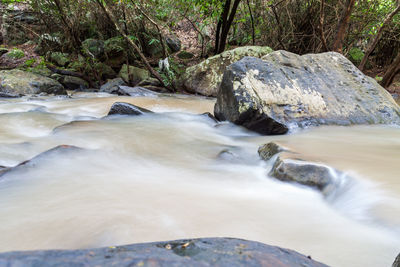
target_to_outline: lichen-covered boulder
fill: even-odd
[[[221,83],[224,72],[226,67],[246,56],[259,57],[265,56],[273,51],[270,47],[249,46],[241,47],[232,50],[226,51],[218,55],[211,57],[200,63],[187,69],[180,79],[184,89],[190,92],[208,96],[217,96],[218,89]]]
[[[6,70],[0,71],[0,92],[5,93],[12,95],[19,95],[44,93],[53,94],[67,94],[64,88],[59,82],[44,76],[33,73],[15,69],[13,70]]]
[[[327,266],[308,257],[291,250],[268,245],[262,243],[230,238],[204,238],[200,239],[193,239],[137,244],[114,247],[78,250],[55,250],[43,251],[9,252],[0,254],[0,265],[9,266],[41,266],[45,267],[52,266],[119,266],[123,267],[128,266],[156,266],[160,267],[179,266],[194,266],[198,267],[215,266],[227,266],[234,267],[245,266],[254,267],[258,266],[271,267],[291,267],[295,266],[322,267]]]
[[[276,51],[260,59],[251,57],[246,57],[228,67],[225,73],[218,95],[214,111],[216,118],[220,120],[227,120],[262,134],[284,134],[292,127],[304,127],[314,125],[390,124],[400,123],[400,108],[395,102],[389,93],[374,80],[366,76],[341,54],[333,52],[300,56],[286,51]]]
[[[150,77],[150,75],[148,71],[144,69],[139,68],[134,66],[129,66],[129,70],[128,67],[128,65],[124,64],[121,69],[118,76],[122,78],[125,82],[129,83],[129,81],[139,82],[140,81],[145,80]]]

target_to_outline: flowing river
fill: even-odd
[[[317,260],[333,266],[390,266],[400,251],[400,128],[392,126],[325,127],[296,131],[284,136],[260,136],[228,123],[215,123],[210,117],[197,115],[204,112],[212,112],[215,100],[184,96],[139,97],[120,97],[98,94],[76,94],[71,97],[30,97],[0,100],[0,166],[14,166],[58,145],[73,145],[84,149],[67,153],[55,153],[50,157],[45,157],[32,166],[0,176],[0,251],[48,249],[73,249],[127,244],[131,243],[201,237],[237,237],[293,249]],[[318,191],[297,185],[281,182],[266,176],[272,163],[260,161],[257,152],[258,146],[271,141],[279,141],[314,161],[322,162],[345,172],[350,182],[333,197],[325,197]],[[104,118],[112,104],[118,101],[129,102],[156,112],[140,116],[113,116]],[[233,153],[218,154],[227,149]]]

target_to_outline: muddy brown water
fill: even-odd
[[[145,98],[119,97],[102,94],[75,94],[72,98],[54,97],[30,97],[0,100],[0,166],[13,166],[42,152],[61,144],[73,145],[86,149],[74,154],[59,154],[42,160],[34,166],[6,174],[0,178],[0,251],[44,249],[72,249],[119,245],[131,243],[201,237],[233,237],[249,239],[296,250],[332,266],[390,266],[400,249],[400,127],[390,126],[324,127],[296,131],[284,136],[262,137],[228,123],[217,124],[207,117],[195,114],[212,111],[215,100],[211,99],[182,96],[149,97]],[[271,141],[278,141],[314,160],[344,171],[348,182],[344,188],[333,197],[324,197],[317,191],[304,187],[274,180],[266,175],[272,162],[262,162],[257,155],[258,145]],[[120,116],[101,119],[115,101],[130,102],[158,113],[136,117]],[[217,157],[223,149],[232,151],[235,156]]]

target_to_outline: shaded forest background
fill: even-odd
[[[300,54],[334,51],[342,53],[364,72],[373,77],[385,87],[392,91],[400,89],[398,78],[400,71],[400,5],[398,0],[207,0],[44,0],[18,1],[12,0],[2,0],[2,31],[1,42],[3,47],[13,48],[18,55],[18,49],[22,51],[17,65],[28,69],[46,66],[51,59],[53,51],[67,56],[70,64],[65,64],[64,69],[83,75],[95,83],[108,79],[104,64],[116,70],[123,64],[135,65],[146,68],[166,87],[189,66],[209,57],[235,47],[250,45],[268,46],[275,50],[281,49]],[[171,72],[163,73],[159,67],[159,59],[170,57]],[[100,40],[103,45],[95,46]],[[7,62],[0,62],[7,67]]]

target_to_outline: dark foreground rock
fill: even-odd
[[[70,153],[79,152],[77,151],[82,151],[83,149],[75,146],[65,145],[60,145],[44,152],[43,152],[29,160],[27,160],[21,163],[14,167],[4,168],[0,169],[0,177],[6,174],[28,168],[33,168],[43,160],[54,157],[56,155]],[[1,262],[0,265],[1,267]]]
[[[13,70],[8,70],[0,71],[0,93],[12,95],[39,94],[39,93],[58,94],[66,94],[66,90],[64,88],[59,82],[44,76],[28,72],[15,69]]]
[[[400,267],[400,253],[396,258],[392,266],[393,267]]]
[[[326,196],[332,193],[342,185],[343,185],[342,177],[344,177],[343,173],[328,166],[307,160],[301,155],[275,142],[272,142],[260,147],[258,151],[261,158],[266,161],[271,160],[273,156],[279,154],[274,163],[268,175],[282,181],[292,182],[311,187],[319,190]]]
[[[388,92],[373,80],[362,73],[348,60],[340,54],[332,52],[300,56],[286,51],[278,51],[265,55],[262,59],[247,57],[229,66],[225,72],[218,95],[214,113],[218,120],[227,120],[262,134],[285,134],[290,127],[304,127],[314,125],[390,124],[400,124],[400,109]]]
[[[12,267],[17,266],[135,266],[226,266],[232,267],[239,266],[291,267],[317,267],[328,266],[311,259],[294,251],[277,247],[266,245],[261,243],[237,239],[223,238],[204,238],[152,243],[137,244],[115,247],[81,250],[62,250],[44,251],[12,252],[0,254],[0,265]]]
[[[153,113],[152,111],[133,105],[128,103],[122,102],[117,102],[113,104],[108,114],[109,115],[142,115],[148,113]]]

